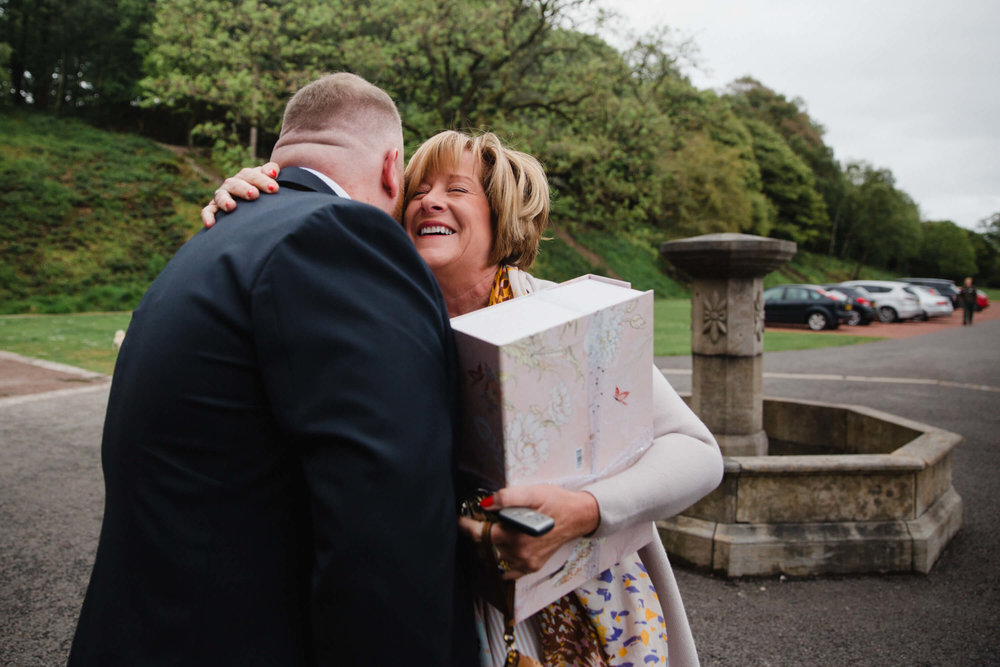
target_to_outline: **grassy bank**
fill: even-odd
[[[143,137],[104,131],[71,119],[6,110],[0,113],[0,261],[0,314],[123,311],[134,308],[144,291],[181,244],[202,227],[198,212],[222,178],[205,157],[176,147],[165,147]],[[588,272],[621,277],[640,290],[653,289],[659,298],[674,299],[689,295],[689,285],[659,256],[658,247],[665,239],[661,229],[639,226],[625,227],[612,233],[571,224],[566,220],[555,220],[532,271],[536,276],[559,282]],[[835,258],[800,251],[788,264],[764,278],[765,286],[789,282],[835,282],[851,278],[889,278],[887,274]]]
[[[218,177],[209,176],[201,164],[144,138],[99,130],[74,120],[40,114],[0,112],[0,257],[0,313],[55,313],[132,309],[148,286],[181,244],[201,227],[198,210],[210,196]]]

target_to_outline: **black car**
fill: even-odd
[[[950,299],[955,310],[959,308],[958,297],[960,289],[952,280],[933,278],[914,278],[900,278],[900,282],[905,282],[935,289],[940,294]]]
[[[862,288],[833,284],[821,286],[832,292],[838,292],[845,295],[848,301],[845,307],[847,315],[843,322],[851,326],[868,325],[877,317],[877,312],[869,294]]]
[[[816,285],[800,284],[791,284],[772,287],[764,291],[765,324],[805,324],[812,330],[834,329],[838,328],[840,321],[847,319],[849,311],[844,307],[846,303],[839,300],[828,291]]]

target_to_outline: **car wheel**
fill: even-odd
[[[813,312],[808,315],[807,324],[811,330],[818,331],[825,329],[829,323],[827,316],[820,312]]]
[[[896,312],[891,306],[882,306],[878,308],[879,320],[884,323],[889,323],[897,321],[898,317]]]
[[[846,324],[850,326],[857,326],[862,324],[862,316],[860,312],[856,310],[849,311],[846,320]]]

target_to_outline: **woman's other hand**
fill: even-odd
[[[552,517],[555,522],[554,528],[544,535],[534,538],[498,521],[491,527],[491,537],[496,556],[506,562],[507,571],[502,578],[511,580],[539,570],[562,545],[571,540],[593,533],[599,527],[600,515],[598,503],[592,495],[583,491],[569,491],[553,485],[535,485],[502,489],[482,502],[483,509],[491,512],[506,507],[529,507]],[[460,527],[473,542],[479,543],[482,538],[482,523],[473,519],[463,517],[459,519]]]
[[[254,168],[243,168],[234,176],[226,179],[215,192],[213,200],[203,208],[201,214],[205,227],[209,228],[216,223],[216,213],[220,210],[228,212],[235,210],[237,204],[233,196],[247,200],[255,200],[261,192],[270,193],[276,193],[279,187],[276,179],[280,168],[275,162],[269,162],[261,166]]]

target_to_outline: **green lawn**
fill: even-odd
[[[131,316],[130,312],[54,315],[20,315],[0,316],[0,349],[31,357],[41,358],[107,374],[113,371],[116,355],[112,343],[116,330],[127,328]]]
[[[23,355],[54,361],[108,374],[113,371],[116,354],[111,346],[116,329],[126,329],[130,318],[130,312],[57,315],[26,315],[0,316],[0,348]],[[686,299],[664,299],[655,301],[654,308],[655,329],[654,352],[656,356],[690,355],[690,301]],[[819,332],[769,331],[765,332],[764,351],[794,350],[858,344],[880,340],[874,337],[825,335]]]
[[[654,339],[654,355],[659,356],[670,356],[687,355],[691,354],[690,335],[691,304],[689,299],[664,299],[654,301],[655,334]],[[881,337],[828,335],[824,332],[771,330],[765,330],[764,347],[765,352],[774,351],[795,350],[854,345],[882,340]]]

